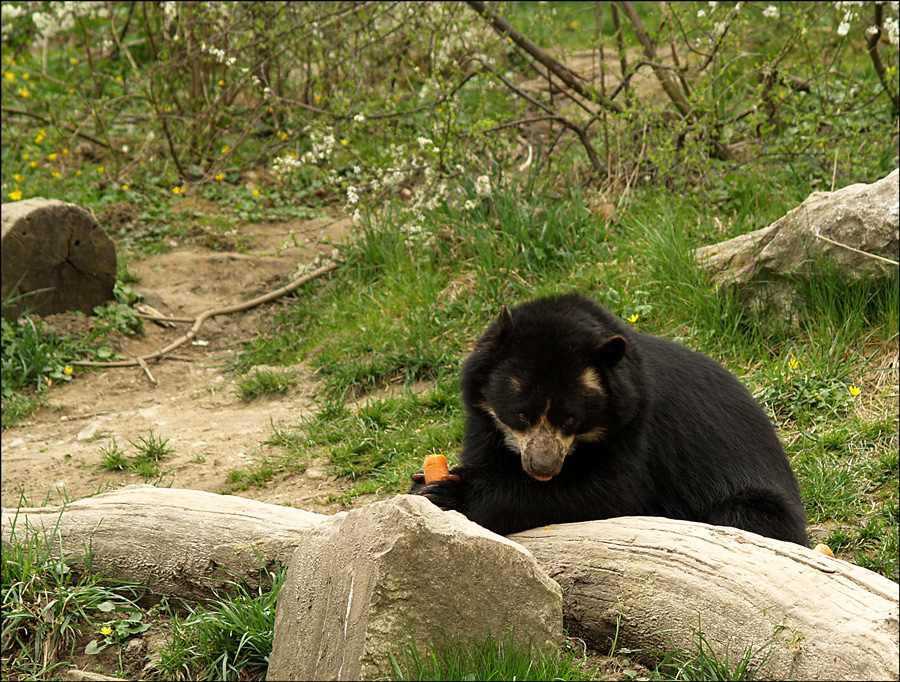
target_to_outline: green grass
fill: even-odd
[[[2,651],[4,678],[27,679],[45,679],[59,674],[59,668],[68,666],[77,636],[99,629],[109,613],[135,614],[140,612],[134,603],[139,591],[133,586],[107,581],[91,569],[90,547],[80,556],[54,556],[52,550],[56,542],[56,528],[46,534],[27,528],[16,517],[12,523],[9,543],[4,542],[2,557]]]
[[[558,652],[548,656],[538,649],[518,644],[510,631],[506,637],[498,640],[492,637],[467,641],[454,641],[445,635],[441,642],[435,643],[429,653],[420,652],[416,642],[410,637],[399,645],[397,651],[390,656],[391,664],[387,679],[408,681],[431,680],[572,680],[595,679],[596,669],[586,671],[577,665],[575,654]]]
[[[154,434],[152,428],[147,436],[139,436],[136,441],[129,441],[134,453],[130,455],[120,449],[114,438],[110,444],[101,448],[101,460],[98,468],[109,471],[120,471],[134,473],[143,478],[144,482],[148,482],[160,476],[159,464],[173,455],[174,451],[168,444],[169,440]]]
[[[242,377],[237,384],[237,392],[241,399],[246,401],[265,396],[269,396],[273,394],[286,394],[298,381],[295,376],[271,370],[255,370],[248,376]]]
[[[261,680],[265,678],[273,638],[277,596],[286,575],[286,567],[277,567],[271,571],[261,571],[259,588],[251,588],[243,580],[223,580],[231,589],[231,593],[222,593],[215,604],[202,607],[189,607],[189,614],[185,617],[172,612],[168,642],[161,651],[161,658],[156,667],[159,679],[250,680]]]

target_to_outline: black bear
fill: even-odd
[[[730,526],[806,546],[805,516],[796,480],[769,418],[733,374],[711,359],[675,343],[632,330],[611,313],[579,294],[536,299],[510,311],[503,307],[497,320],[489,326],[462,367],[461,390],[467,416],[460,463],[445,480],[425,484],[423,474],[415,474],[411,492],[421,494],[443,509],[455,509],[482,526],[503,535],[538,526],[630,515],[651,515]]]

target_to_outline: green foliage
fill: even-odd
[[[737,680],[752,680],[764,672],[772,653],[775,637],[760,645],[747,645],[741,652],[731,652],[727,646],[721,657],[712,647],[707,636],[698,623],[698,627],[693,633],[693,649],[660,652],[662,659],[654,671],[654,679],[701,681],[714,680],[728,681]]]
[[[139,436],[137,442],[129,441],[134,451],[133,455],[128,455],[119,448],[115,440],[100,450],[102,456],[99,468],[110,471],[118,471],[131,472],[143,477],[144,483],[160,476],[159,463],[173,455],[174,451],[168,444],[169,440],[153,434],[152,428],[147,436]]]
[[[396,652],[390,655],[391,667],[388,679],[399,680],[571,680],[592,679],[590,671],[584,671],[576,665],[574,654],[559,653],[548,656],[535,647],[518,645],[511,631],[502,639],[498,640],[490,636],[483,638],[474,638],[470,641],[453,641],[445,634],[442,640],[434,645],[429,653],[420,652],[415,640],[411,637],[400,643]]]
[[[58,546],[55,528],[46,535],[34,529],[22,529],[16,516],[12,521],[9,542],[5,542],[0,559],[2,566],[2,651],[4,674],[33,679],[50,678],[60,666],[67,665],[77,636],[94,628],[99,629],[104,614],[117,609],[131,614],[140,613],[134,603],[136,591],[132,586],[109,583],[91,570],[90,547],[83,556],[67,557],[54,555],[54,546]]]
[[[236,388],[242,400],[248,400],[273,394],[284,394],[297,383],[297,377],[272,370],[254,370],[250,376],[241,377]]]
[[[172,613],[171,632],[168,643],[163,647],[157,668],[163,679],[246,680],[264,680],[266,675],[274,630],[277,595],[284,581],[287,568],[277,566],[272,570],[261,571],[259,585],[255,589],[242,580],[224,580],[229,589],[220,593],[215,604],[204,607],[190,608],[186,618]]]

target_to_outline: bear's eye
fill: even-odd
[[[563,426],[568,427],[572,426],[575,422],[575,417],[570,415],[564,420],[563,425]]]
[[[515,415],[518,420],[518,421],[525,425],[529,424],[529,420],[527,415],[523,412],[519,412]]]

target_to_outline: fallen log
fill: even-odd
[[[866,569],[800,547],[733,529],[659,518],[629,517],[535,529],[509,536],[527,548],[563,590],[565,618],[571,634],[578,634],[603,652],[614,635],[619,648],[665,651],[695,648],[699,629],[711,650],[736,662],[751,647],[756,664],[767,661],[756,677],[808,679],[898,679],[900,589],[897,584]],[[261,565],[287,564],[299,535],[319,524],[326,516],[240,498],[187,490],[132,486],[55,508],[3,509],[2,543],[32,527],[54,535],[53,549],[71,557],[92,548],[94,570],[114,579],[148,583],[158,597],[164,594],[197,600],[213,598],[220,585],[222,567],[254,584]]]
[[[2,540],[5,546],[13,535],[20,540],[32,528],[52,542],[54,557],[76,558],[91,550],[91,570],[117,580],[147,584],[155,597],[174,596],[193,601],[213,600],[218,592],[230,591],[221,581],[228,578],[243,578],[252,588],[257,586],[261,566],[271,571],[276,562],[285,567],[292,555],[298,533],[319,524],[326,516],[294,508],[268,504],[244,498],[186,489],[159,488],[149,485],[130,485],[115,491],[101,494],[56,507],[2,509]],[[83,562],[79,560],[72,563],[73,570],[83,570]]]
[[[707,647],[719,658],[737,662],[747,654],[756,666],[766,662],[759,676],[769,679],[849,680],[898,680],[900,643],[900,585],[866,569],[794,544],[771,539],[737,529],[661,518],[629,517],[537,528],[508,536],[529,549],[543,568],[563,589],[565,619],[570,635],[576,634],[603,652],[616,637],[618,646],[648,652],[698,649],[700,632]]]

